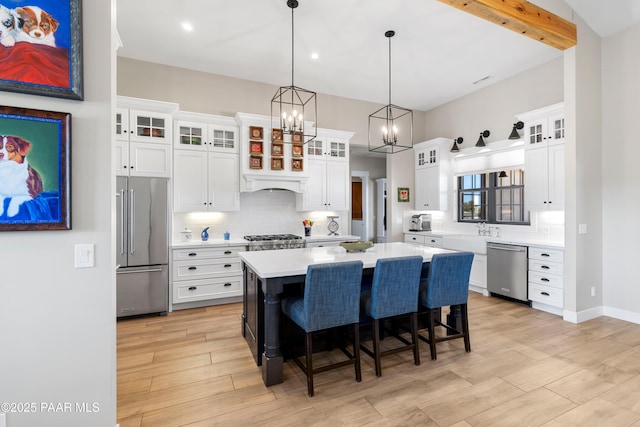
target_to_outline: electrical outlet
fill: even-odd
[[[591,297],[595,297],[596,295],[596,287],[594,286],[592,287],[591,288]]]
[[[578,231],[579,234],[587,234],[587,224],[579,224]]]

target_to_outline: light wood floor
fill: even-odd
[[[437,361],[430,361],[427,344],[421,343],[422,365],[414,366],[410,352],[383,359],[383,377],[376,378],[370,358],[363,353],[363,382],[355,382],[352,368],[319,374],[315,379],[315,397],[307,398],[305,377],[293,363],[285,363],[284,383],[268,388],[263,385],[261,375],[240,332],[241,304],[236,304],[173,312],[166,316],[120,321],[117,326],[118,374],[118,421],[121,427],[153,426],[272,425],[276,426],[337,425],[380,426],[400,425],[457,426],[640,426],[640,325],[603,317],[577,325],[564,321],[559,317],[494,298],[488,298],[472,292],[469,303],[472,353],[465,353],[462,340],[439,343]]]

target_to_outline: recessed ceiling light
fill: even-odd
[[[190,32],[194,30],[193,26],[189,23],[187,22],[183,22],[181,25],[184,30]]]
[[[315,52],[314,51],[311,55],[311,57],[313,60],[317,60],[319,58],[319,54]]]

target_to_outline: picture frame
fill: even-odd
[[[0,106],[0,128],[3,134],[0,140],[2,147],[0,152],[8,161],[0,162],[0,231],[71,230],[71,114],[69,113]]]
[[[271,156],[283,156],[284,154],[284,148],[283,143],[281,143],[273,142],[271,146]]]
[[[250,139],[253,140],[262,140],[263,138],[263,128],[261,127],[254,126],[250,126]]]
[[[303,133],[301,132],[293,132],[291,136],[291,142],[294,144],[302,144],[303,142]]]
[[[399,187],[398,190],[398,202],[409,202],[410,200],[410,192],[409,188],[405,187]]]
[[[298,144],[294,144],[291,146],[292,152],[292,157],[303,157],[304,152],[303,145]]]
[[[293,160],[292,158],[291,167],[292,171],[300,172],[303,171],[303,160],[299,158],[294,158]]]
[[[83,100],[83,67],[81,11],[81,0],[16,0],[2,3],[15,13],[14,21],[27,19],[29,6],[37,6],[59,23],[51,35],[35,42],[25,31],[3,37],[3,44],[0,49],[0,90],[13,92],[78,100]]]
[[[277,128],[273,128],[275,129],[272,129],[272,142],[283,142],[284,140],[283,132],[282,129]]]
[[[250,153],[253,154],[263,154],[263,142],[261,141],[251,141],[249,142],[250,146]]]
[[[262,169],[262,156],[250,155],[249,160],[249,167],[252,169]]]
[[[271,169],[274,170],[282,170],[283,168],[283,159],[281,158],[272,158],[271,161]]]

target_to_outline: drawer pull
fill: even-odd
[[[188,256],[190,257],[197,256],[197,253],[189,253]]]
[[[546,253],[541,253],[540,255],[544,257],[550,257],[550,254]]]
[[[194,291],[198,288],[195,286],[191,286],[187,289],[190,291]]]
[[[189,267],[188,266],[188,270],[192,270],[192,271],[197,269],[197,267],[193,266]]]
[[[436,241],[432,239],[431,242],[431,243],[435,243]]]
[[[550,280],[547,278],[541,278],[540,280],[545,282],[549,282]]]
[[[227,287],[231,286],[233,284],[229,283],[225,283],[224,286]]]
[[[541,295],[548,296],[549,296],[551,295],[547,292],[541,292]]]
[[[232,253],[232,251],[228,250],[223,253],[227,255],[228,255]]]
[[[545,265],[542,265],[541,268],[544,269],[548,269],[546,270],[550,269],[550,267]]]
[[[228,268],[233,266],[230,264],[226,264],[225,263],[224,268]]]

